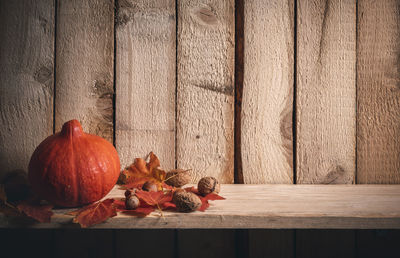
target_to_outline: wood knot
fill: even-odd
[[[196,9],[195,10],[193,13],[193,17],[199,22],[205,25],[213,25],[217,24],[218,20],[217,16],[210,6],[204,6]]]
[[[34,80],[42,84],[45,84],[48,80],[52,78],[53,72],[53,70],[46,66],[41,66],[40,69],[35,72],[34,76]]]
[[[346,172],[345,170],[342,166],[338,165],[337,166],[331,169],[321,181],[320,184],[339,184],[348,183],[346,182],[345,173]]]

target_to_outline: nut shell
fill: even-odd
[[[137,188],[132,188],[134,189],[127,189],[124,194],[126,198],[128,198],[132,195],[134,195],[137,190]]]
[[[208,194],[213,193],[218,194],[220,190],[220,185],[217,179],[213,177],[203,177],[198,183],[198,190],[200,194],[204,196]]]
[[[155,183],[148,181],[144,183],[142,187],[142,189],[143,191],[156,192],[158,191],[157,185]]]
[[[202,203],[200,198],[195,194],[191,192],[187,192],[183,190],[181,190],[175,192],[172,200],[175,205],[180,212],[192,212],[196,210],[200,207]]]
[[[125,203],[126,209],[129,210],[133,210],[137,208],[140,204],[140,201],[136,195],[132,195],[127,198],[126,197]]]
[[[172,170],[168,172],[167,172],[166,176],[167,180],[164,182],[167,184],[174,187],[182,187],[182,186],[187,184],[191,181],[191,177],[189,171],[190,170],[175,169],[177,170]]]

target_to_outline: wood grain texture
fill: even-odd
[[[171,258],[175,257],[175,230],[170,229],[168,230],[155,230],[143,229],[141,230],[118,230],[116,233],[115,244],[116,244],[115,248],[116,252],[114,257],[117,258],[148,257],[160,257]]]
[[[171,0],[154,1],[142,0],[138,1],[128,0],[118,0],[116,28],[116,146],[120,156],[122,166],[126,166],[132,163],[135,157],[145,157],[152,150],[160,158],[162,167],[169,169],[174,168],[175,164],[175,95],[176,85],[175,81],[176,53],[176,28],[175,1]]]
[[[396,184],[400,183],[400,115],[399,111],[400,105],[400,0],[379,1],[361,0],[358,3],[358,36],[357,88],[358,92],[357,103],[357,175],[357,183],[387,183]]]
[[[78,228],[73,229],[62,229],[54,230],[54,243],[55,257],[60,258],[76,257],[85,258],[90,258],[94,257],[99,258],[105,258],[114,257],[114,252],[113,239],[114,235],[112,230],[94,230],[90,229],[86,230],[82,230]]]
[[[355,230],[296,230],[296,258],[318,258],[322,257],[331,258],[335,258],[339,257],[344,258],[351,258],[355,257]]]
[[[206,229],[215,228],[262,228],[266,229],[281,228],[333,228],[357,228],[364,229],[389,228],[396,229],[400,228],[400,185],[277,185],[273,184],[265,185],[234,185],[224,184],[220,194],[227,200],[212,201],[209,209],[204,212],[183,213],[164,211],[164,220],[157,211],[145,218],[137,218],[122,214],[110,219],[106,223],[95,226],[95,228],[117,228],[121,229],[136,228],[202,228]],[[65,215],[71,209],[55,209],[56,215],[52,217],[52,223],[46,223],[26,225],[32,227],[53,228],[77,226],[75,224],[71,225],[71,216]],[[7,227],[14,227],[21,225],[0,214],[0,228]],[[122,198],[125,192],[116,186],[106,198]]]
[[[297,145],[297,183],[306,183],[335,184],[353,183],[355,175],[356,123],[356,86],[355,82],[356,72],[356,5],[355,0],[342,0],[338,1],[324,0],[297,0],[298,14],[297,26],[298,30],[297,61],[297,94],[296,99],[297,107],[296,111]]]
[[[85,131],[105,138],[113,143],[113,69],[114,37],[114,0],[104,0],[85,1],[75,0],[59,0],[58,5],[56,48],[56,75],[55,118],[55,130],[59,131],[64,123],[72,119],[79,119]]]
[[[178,73],[177,96],[177,166],[181,168],[193,168],[192,179],[194,183],[204,176],[214,176],[223,183],[232,183],[234,176],[233,168],[234,146],[233,142],[234,106],[234,1],[230,0],[219,1],[215,0],[188,1],[178,0],[178,52],[177,69]]]
[[[22,169],[26,171],[31,155],[36,147],[42,140],[53,132],[53,104],[54,36],[54,0],[36,1],[24,0],[22,1],[0,1],[0,10],[0,106],[0,177],[13,170]]]
[[[235,257],[235,237],[233,229],[227,230],[207,229],[209,230],[178,230],[178,239],[177,237],[178,245],[178,257],[184,257],[203,258],[205,257],[210,258],[231,257]]]
[[[293,183],[293,152],[292,123],[293,101],[293,74],[294,46],[293,11],[294,1],[282,1],[276,0],[272,1],[253,0],[244,2],[244,64],[241,132],[243,176],[245,183]]]
[[[249,230],[249,257],[254,258],[274,257],[287,258],[293,258],[295,253],[294,250],[295,246],[294,239],[294,230],[282,230]]]

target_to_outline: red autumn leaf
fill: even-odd
[[[174,209],[172,210],[176,209],[176,205],[174,203],[170,202],[166,202],[162,204],[161,207],[163,210],[168,209]]]
[[[125,184],[125,187],[128,188],[138,187],[142,185],[147,181],[152,182],[156,184],[159,190],[162,190],[162,184],[166,177],[166,172],[159,168],[160,162],[157,156],[152,152],[150,152],[149,157],[149,162],[147,163],[144,159],[140,158],[136,158],[133,164],[132,164],[122,171],[122,183]]]
[[[163,191],[151,192],[144,191],[140,190],[139,190],[135,193],[136,195],[140,201],[145,203],[151,206],[153,206],[161,208],[162,207],[160,206],[166,202],[171,202],[172,200],[172,192],[170,192],[164,193]]]
[[[213,193],[208,194],[205,196],[200,195],[198,191],[195,187],[192,186],[192,187],[185,188],[186,191],[194,193],[201,199],[202,203],[202,204],[198,210],[203,212],[207,209],[208,209],[210,205],[208,201],[211,200],[225,200],[225,198],[217,194]]]
[[[210,193],[203,197],[204,198],[207,200],[225,200],[225,198],[221,196],[218,196],[220,195],[214,193]]]
[[[38,221],[43,223],[47,222],[51,222],[50,221],[53,214],[52,210],[53,206],[51,205],[41,205],[37,202],[31,201],[22,201],[21,203],[17,205],[18,210],[23,213],[27,216],[32,218]]]
[[[156,210],[155,209],[154,207],[149,205],[146,203],[140,203],[140,206],[137,208],[133,210],[127,210],[125,204],[124,200],[120,199],[116,199],[114,202],[114,206],[115,206],[118,212],[124,212],[122,213],[140,217],[144,217],[148,215],[152,212]]]
[[[73,221],[80,224],[84,228],[92,226],[100,223],[105,221],[109,218],[113,217],[117,215],[116,208],[113,204],[115,199],[107,199],[90,205],[79,210],[76,216]]]
[[[117,211],[121,211],[126,210],[125,205],[125,204],[124,200],[120,199],[115,199],[113,204]]]

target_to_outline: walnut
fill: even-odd
[[[174,187],[180,187],[187,184],[191,181],[191,177],[189,171],[189,170],[176,169],[168,172],[167,171],[166,178],[167,180],[164,182],[167,184]]]
[[[191,212],[196,210],[201,206],[202,202],[200,198],[195,194],[191,192],[188,192],[184,190],[179,190],[174,193],[172,201],[176,206],[179,212]]]
[[[204,196],[208,194],[213,193],[218,194],[220,190],[220,185],[217,179],[213,177],[203,177],[198,183],[198,190],[200,194]]]

